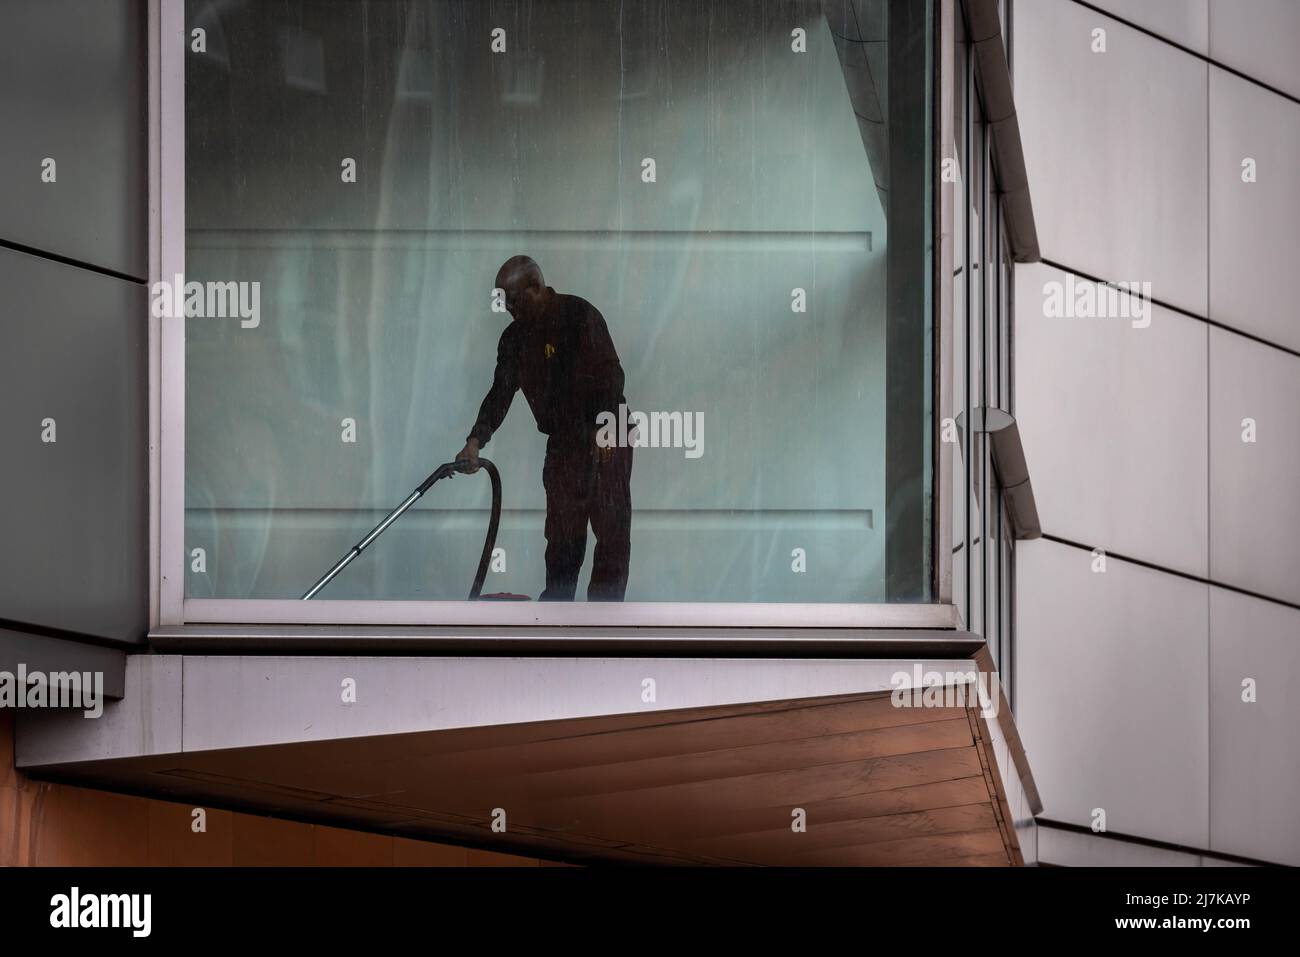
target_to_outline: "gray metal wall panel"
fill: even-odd
[[[1206,312],[1207,212],[1206,63],[1183,51],[1070,0],[1037,0],[1015,5],[1016,99],[1042,257],[1109,281],[1150,281],[1155,298],[1203,316]],[[1092,30],[1106,30],[1106,53],[1093,53]]]
[[[147,275],[147,54],[144,0],[10,0],[4,7],[0,43],[0,209],[0,238],[139,278]],[[43,159],[55,159],[56,181],[42,182]]]
[[[1151,31],[1161,37],[1202,54],[1207,54],[1209,46],[1209,25],[1208,0],[1090,0],[1094,5],[1120,18]]]
[[[1300,455],[1300,358],[1216,327],[1210,334],[1210,579],[1292,603],[1300,602],[1300,508],[1296,495]],[[1254,442],[1244,441],[1249,429],[1246,419],[1254,420]]]
[[[1110,559],[1103,574],[1092,571],[1090,552],[1044,540],[1018,543],[1016,718],[1048,819],[1091,827],[1094,809],[1105,809],[1107,830],[1200,848],[1208,844],[1208,586],[1174,575]]]
[[[1017,414],[1044,532],[1200,576],[1207,574],[1206,323],[1153,305],[1146,327],[1143,319],[1049,317],[1046,313],[1048,291],[1069,289],[1065,272],[1041,264],[1016,267]]]
[[[1039,859],[1041,864],[1070,867],[1200,867],[1200,857],[1195,854],[1142,845],[1100,836],[1040,825],[1038,829]]]
[[[1218,68],[1210,69],[1210,314],[1215,320],[1295,350],[1300,350],[1300,314],[1294,289],[1281,278],[1291,275],[1300,256],[1300,180],[1296,175],[1296,158],[1300,153],[1300,105]],[[1255,182],[1243,182],[1243,160],[1255,160]]]
[[[1211,850],[1300,866],[1300,736],[1300,699],[1294,692],[1300,681],[1300,610],[1212,587],[1210,594],[1210,738]],[[1243,680],[1255,682],[1255,701],[1243,701]]]
[[[0,628],[0,671],[16,672],[20,666],[25,667],[28,673],[41,672],[48,674],[70,671],[100,673],[103,681],[102,690],[106,698],[119,699],[123,696],[126,653],[122,649],[108,647],[77,640],[67,640],[47,635],[29,634]]]
[[[128,642],[142,641],[147,624],[147,287],[13,250],[0,249],[0,287],[6,290],[5,346],[0,351],[0,398],[6,413],[0,419],[0,447],[5,448],[5,508],[0,511],[0,539],[6,543],[0,565],[0,618]],[[42,421],[53,418],[56,442],[42,441]]]
[[[108,705],[100,718],[88,722],[76,712],[27,710],[18,713],[15,731],[15,762],[18,767],[78,760],[95,760],[184,751],[182,710],[184,659],[180,656],[137,654],[128,656],[122,700]],[[213,717],[216,722],[224,721],[227,713]]]
[[[1211,0],[1209,11],[1210,57],[1293,96],[1300,97],[1300,59],[1296,54],[1297,39],[1300,35],[1300,3],[1289,0]]]

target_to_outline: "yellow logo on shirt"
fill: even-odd
[[[555,346],[547,342],[544,347],[544,356],[548,359],[552,357],[556,352]]]

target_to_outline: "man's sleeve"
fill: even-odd
[[[590,424],[594,425],[596,416],[604,410],[617,414],[619,404],[623,399],[625,375],[603,316],[593,305],[589,311],[583,326],[578,366],[579,372],[579,386],[587,396],[587,405],[591,418]]]
[[[511,327],[507,327],[499,339],[496,364],[492,386],[481,404],[475,424],[467,437],[477,439],[480,447],[485,446],[502,423],[509,409],[518,386],[519,351],[515,339],[511,334]]]

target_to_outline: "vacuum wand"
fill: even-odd
[[[303,595],[301,600],[310,600],[317,594],[386,530],[437,482],[458,472],[469,473],[471,466],[467,459],[439,465],[404,501],[391,511],[360,541],[349,550],[342,558]],[[492,508],[488,531],[476,576],[469,595],[470,600],[478,599],[491,559],[499,524],[501,503],[501,484],[498,470],[489,459],[479,458],[478,465],[488,472],[492,488]]]

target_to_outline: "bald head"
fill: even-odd
[[[532,258],[525,255],[517,255],[506,261],[501,267],[496,277],[496,286],[504,292],[507,309],[515,319],[528,320],[539,314],[546,297],[546,287],[543,275],[538,265]]]
[[[544,285],[542,273],[539,266],[531,257],[524,255],[517,255],[507,260],[500,268],[496,277],[496,284],[498,288],[509,289],[512,285],[525,286],[533,284]]]

